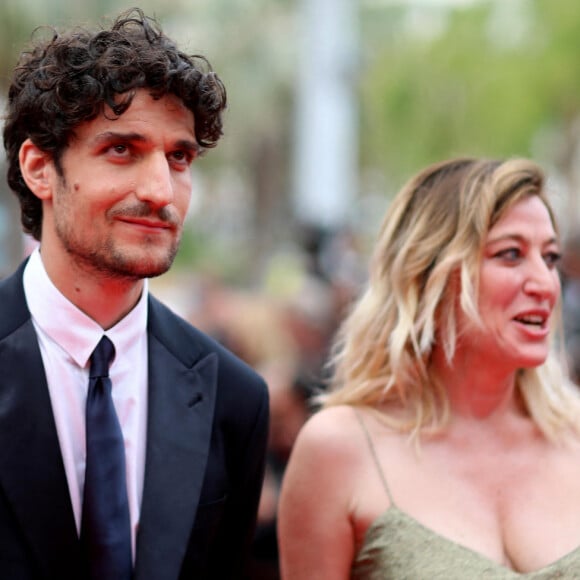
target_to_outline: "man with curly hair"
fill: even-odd
[[[159,580],[243,577],[244,562],[252,537],[261,487],[268,423],[267,389],[262,379],[236,357],[168,309],[148,292],[147,279],[168,271],[177,252],[191,193],[191,164],[204,149],[215,147],[222,133],[222,113],[226,105],[226,90],[204,57],[186,55],[138,8],[120,15],[109,28],[93,31],[74,29],[38,41],[20,56],[10,87],[3,141],[8,155],[8,183],[19,199],[23,229],[39,241],[39,247],[0,287],[0,578],[7,580],[42,579]],[[95,370],[100,355],[104,370]]]

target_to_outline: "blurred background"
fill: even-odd
[[[410,176],[430,162],[456,155],[529,156],[545,167],[566,246],[563,269],[568,345],[580,372],[580,284],[579,187],[580,171],[580,2],[573,0],[237,0],[143,0],[137,4],[156,19],[187,53],[206,55],[228,88],[229,102],[222,142],[194,165],[194,191],[182,246],[173,270],[151,284],[155,292],[187,318],[223,342],[263,373],[269,383],[272,402],[271,449],[256,541],[254,579],[277,579],[274,523],[277,489],[296,433],[310,412],[307,399],[322,383],[329,341],[344,311],[365,281],[367,257],[390,198]],[[35,27],[99,23],[136,4],[134,0],[3,0],[0,6],[0,93],[5,95],[12,67]],[[17,204],[2,179],[0,186],[0,276],[14,269],[30,245],[21,234]]]
[[[304,265],[303,252],[341,232],[341,244],[363,244],[352,251],[367,251],[391,196],[410,175],[426,164],[458,153],[493,156],[526,155],[538,160],[551,175],[564,233],[574,229],[578,220],[580,76],[580,3],[572,0],[165,0],[142,0],[139,4],[149,15],[154,15],[187,52],[206,54],[229,90],[229,107],[225,121],[225,135],[217,148],[195,165],[195,188],[186,236],[175,271],[208,271],[231,282],[251,287],[270,285],[273,292],[281,292]],[[135,4],[133,0],[4,0],[0,5],[0,90],[4,95],[11,69],[34,28],[41,25],[95,24]],[[10,194],[3,189],[0,199],[0,271],[9,270],[21,257],[18,222]]]

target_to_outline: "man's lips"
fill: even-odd
[[[166,229],[175,230],[179,227],[180,221],[179,216],[174,207],[166,206],[155,209],[146,204],[122,207],[118,207],[111,211],[109,215],[110,219],[121,221],[130,225],[139,226],[146,229],[159,230],[159,229],[168,230]]]
[[[148,229],[174,229],[175,225],[166,221],[152,220],[141,218],[119,216],[117,219],[122,222],[127,223],[131,225],[139,226]]]

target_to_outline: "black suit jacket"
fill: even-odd
[[[137,536],[135,580],[165,580],[242,578],[243,559],[251,540],[261,488],[268,423],[268,399],[265,384],[250,368],[211,339],[180,318],[151,296],[148,321],[149,388],[146,462],[140,524]],[[0,283],[0,577],[4,580],[82,580],[79,544],[38,341],[25,300],[22,282],[23,264],[14,275]]]

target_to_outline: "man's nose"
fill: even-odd
[[[145,201],[156,207],[163,207],[170,204],[173,200],[174,196],[173,182],[170,165],[164,154],[160,153],[155,153],[150,155],[146,162],[140,167],[139,184],[136,190],[136,195],[141,201]]]

